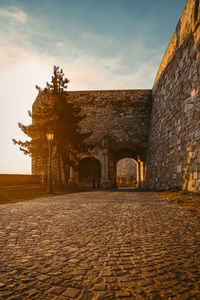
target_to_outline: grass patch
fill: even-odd
[[[194,193],[195,192],[190,192],[178,190],[169,190],[171,191],[156,192],[156,194],[160,196],[160,197],[185,209],[195,214],[196,214],[200,215],[200,192]]]
[[[30,200],[38,198],[47,197],[52,197],[52,196],[65,194],[66,192],[65,190],[58,187],[55,187],[54,192],[53,194],[48,194],[47,191],[47,186],[45,185],[40,185],[36,184],[34,185],[28,185],[8,186],[0,187],[0,204],[4,204],[13,203],[17,202]]]
[[[0,205],[3,204],[15,203],[18,202],[31,200],[39,198],[50,197],[72,193],[82,192],[86,192],[95,189],[81,187],[79,188],[68,188],[68,190],[58,186],[54,186],[54,192],[51,194],[47,193],[47,185],[31,184],[33,185],[26,185],[6,186],[0,186]]]

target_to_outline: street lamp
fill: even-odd
[[[49,193],[53,193],[53,185],[52,181],[51,166],[52,168],[51,163],[51,158],[52,146],[52,142],[54,138],[54,134],[50,129],[48,132],[47,130],[46,136],[48,141],[49,151],[49,156],[48,173],[48,187],[47,192]]]

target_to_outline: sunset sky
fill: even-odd
[[[45,86],[46,81],[50,81],[53,66],[57,65],[64,69],[65,74],[70,81],[68,90],[117,89],[141,89],[152,88],[153,82],[160,63],[175,27],[187,1],[182,0],[68,0],[0,0],[0,136],[1,140],[0,159],[0,173],[31,173],[31,160],[21,152],[12,142],[12,137],[25,140],[26,136],[21,133],[16,123],[30,124],[31,120],[28,116],[27,112],[31,107],[37,93],[34,85]]]

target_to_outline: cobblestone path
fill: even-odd
[[[109,192],[99,191],[73,194],[0,206],[0,299],[18,300],[25,299],[121,299],[200,299],[200,219],[149,193],[115,191]]]

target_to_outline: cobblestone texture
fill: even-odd
[[[0,299],[16,300],[27,299],[134,299],[200,299],[200,219],[149,193],[122,191],[105,192],[100,191],[67,195],[0,206]]]

